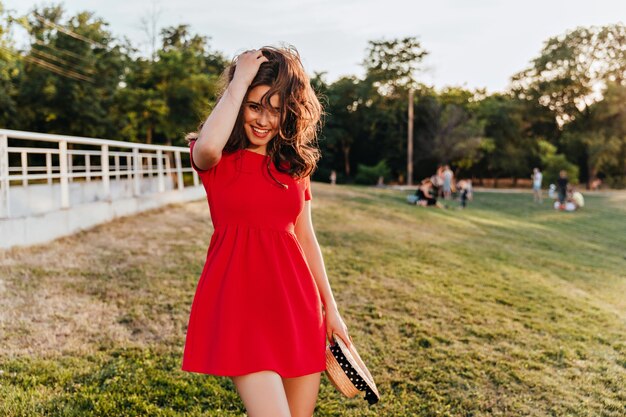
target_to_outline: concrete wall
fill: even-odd
[[[15,218],[0,219],[0,248],[8,248],[16,246],[24,246],[49,242],[54,239],[74,233],[114,219],[123,216],[130,215],[172,203],[179,203],[204,198],[205,192],[202,186],[184,188],[183,190],[170,190],[163,193],[154,193],[108,201],[93,201],[73,206],[68,209],[55,209],[51,211],[28,215]],[[15,187],[11,187],[12,197]]]
[[[27,186],[12,185],[9,190],[9,203],[10,217],[16,218],[46,213],[51,211],[60,210],[61,206],[61,187],[58,182],[51,184],[31,184]],[[69,183],[69,200],[70,206],[74,206],[108,200],[104,194],[104,188],[101,180],[93,180],[89,182],[83,181]],[[111,200],[127,199],[133,197],[133,180],[125,178],[117,180],[113,178],[110,183]],[[159,180],[155,177],[150,178],[141,178],[140,185],[141,194],[157,193]],[[165,191],[174,189],[174,185],[170,176],[165,176]]]

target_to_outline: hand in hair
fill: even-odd
[[[257,73],[261,64],[269,60],[263,55],[261,50],[250,50],[252,51],[247,51],[241,54],[236,58],[235,69],[233,80],[233,82],[241,82],[247,87],[251,84]]]

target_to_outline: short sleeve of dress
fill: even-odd
[[[190,159],[192,167],[192,168],[200,174],[202,175],[203,174],[208,172],[210,170],[203,170],[198,168],[195,164],[193,160],[193,148],[195,144],[196,140],[191,140],[189,144],[190,148]]]
[[[310,176],[307,176],[305,180],[304,197],[305,201],[311,200],[312,199],[310,179]]]

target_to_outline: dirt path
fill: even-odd
[[[99,346],[112,343],[140,345],[156,340],[165,340],[182,337],[190,302],[187,298],[195,283],[201,267],[212,230],[206,200],[169,206],[137,215],[119,219],[78,234],[56,240],[50,244],[0,251],[0,355],[47,354],[91,351]]]

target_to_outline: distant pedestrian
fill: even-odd
[[[568,183],[568,178],[567,171],[561,170],[559,174],[559,178],[557,180],[557,184],[558,200],[561,206],[563,206],[565,202],[567,197]]]
[[[336,183],[337,174],[335,170],[331,170],[331,173],[329,179],[330,179],[330,183],[331,185],[335,185]]]
[[[535,203],[542,204],[542,183],[543,175],[539,169],[540,168],[534,168],[531,176],[532,180],[533,198]]]
[[[598,178],[596,178],[590,182],[590,190],[595,191],[596,191],[601,188],[602,183],[602,179]]]
[[[557,199],[556,186],[555,184],[550,184],[548,189],[548,193],[549,199],[555,200]]]
[[[471,180],[460,180],[457,185],[457,187],[460,193],[460,198],[461,208],[465,208],[467,206],[467,202],[473,198],[472,185]]]
[[[451,198],[452,190],[452,183],[454,176],[454,175],[452,171],[449,166],[450,165],[445,165],[442,175],[443,175],[443,193],[444,199],[449,199]]]

